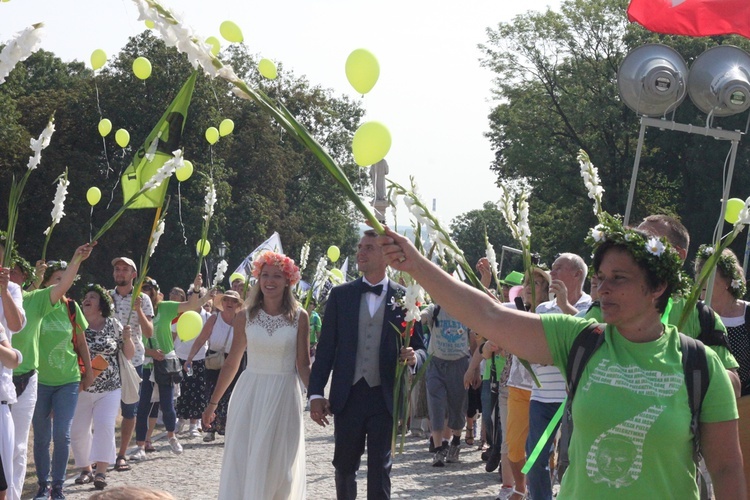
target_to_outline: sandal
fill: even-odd
[[[474,431],[473,426],[471,429],[467,428],[466,430],[465,443],[470,446],[474,446]]]
[[[94,479],[94,474],[90,471],[88,471],[82,470],[79,475],[74,481],[74,483],[80,485],[87,484],[91,483]]]
[[[103,490],[106,486],[107,484],[106,479],[106,475],[102,473],[97,473],[95,476],[94,482],[94,486],[96,490]]]
[[[157,451],[150,440],[146,440],[145,443],[144,451],[148,453],[154,452]]]
[[[131,466],[129,465],[128,461],[125,456],[119,455],[118,455],[115,463],[114,470],[119,472],[124,471],[129,471],[131,470]]]

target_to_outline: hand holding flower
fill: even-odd
[[[417,360],[415,352],[412,347],[402,347],[400,353],[400,361],[405,363],[412,367],[416,365]]]

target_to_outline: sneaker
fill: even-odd
[[[65,500],[65,496],[63,493],[63,489],[62,485],[57,485],[52,488],[51,492],[50,497],[51,500]]]
[[[171,450],[173,453],[178,455],[182,453],[183,452],[183,448],[176,437],[177,436],[174,436],[168,439]]]
[[[437,449],[433,458],[433,464],[432,462],[433,467],[444,467],[446,460],[448,452],[448,446],[444,445]]]
[[[450,463],[455,463],[459,462],[460,445],[450,444],[448,449],[446,462]]]
[[[188,437],[192,439],[193,438],[197,438],[201,437],[202,434],[200,430],[197,427],[189,431],[189,433]]]
[[[434,453],[438,450],[437,449],[434,444],[434,442],[432,436],[430,436],[429,441],[429,448],[428,448],[430,453]]]
[[[501,461],[501,453],[495,448],[491,448],[485,468],[486,472],[494,472],[498,467]]]
[[[37,492],[35,496],[34,495],[34,500],[46,500],[50,497],[51,490],[47,483],[43,483],[45,484],[39,484],[39,487]]]
[[[139,447],[136,452],[131,455],[129,459],[131,461],[145,461],[146,459],[146,454],[144,449]]]
[[[185,419],[178,419],[177,422],[175,432],[177,434],[182,434],[185,430],[186,423]]]
[[[215,439],[215,432],[207,432],[203,437],[203,442],[213,442]]]
[[[505,486],[502,486],[495,500],[506,500],[511,496],[512,496],[514,491],[513,487],[503,485]]]

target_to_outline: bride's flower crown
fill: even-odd
[[[677,252],[664,237],[649,236],[641,231],[623,227],[621,220],[603,211],[598,225],[591,229],[585,243],[592,245],[595,251],[603,242],[611,242],[618,246],[625,247],[635,260],[646,267],[650,273],[654,274],[660,282],[665,282],[670,285],[674,296],[684,294],[689,288],[689,282],[686,276],[681,271],[683,264]]]
[[[289,286],[293,286],[300,281],[301,275],[298,267],[295,265],[294,260],[285,255],[267,250],[263,252],[257,257],[253,263],[253,267],[252,274],[255,279],[259,279],[261,270],[264,265],[272,265],[280,268],[289,282]]]
[[[742,299],[747,291],[745,279],[738,268],[736,259],[730,254],[723,253],[718,257],[717,266],[722,272],[723,276],[728,277],[730,281],[729,292],[737,299]],[[697,258],[705,263],[711,256],[715,250],[713,246],[703,244],[698,248]]]

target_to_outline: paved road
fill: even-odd
[[[431,499],[493,499],[499,490],[498,475],[486,473],[475,447],[462,449],[459,464],[449,464],[444,468],[433,468],[425,440],[407,437],[403,454],[395,457],[392,478],[392,498]],[[108,485],[138,484],[164,489],[180,500],[193,500],[216,499],[223,451],[223,437],[218,436],[214,443],[204,443],[198,439],[191,440],[181,439],[185,451],[180,457],[172,454],[166,441],[163,437],[154,443],[158,451],[150,454],[147,461],[133,464],[130,472],[108,472]],[[307,473],[307,494],[309,499],[335,499],[332,459],[333,455],[333,427],[320,428],[305,414]],[[91,485],[74,485],[71,477],[65,487],[66,498],[73,500],[87,499],[94,490]],[[366,499],[366,457],[364,457],[358,483],[359,498]]]

